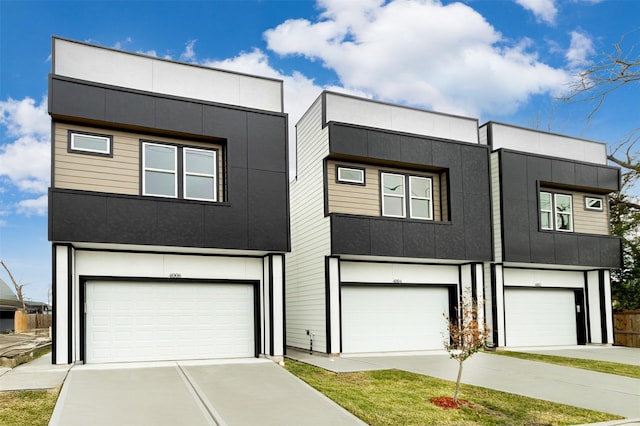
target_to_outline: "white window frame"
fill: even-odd
[[[336,174],[338,182],[343,183],[347,183],[365,185],[365,169],[351,167],[341,166],[337,166],[337,170]],[[341,171],[346,171],[357,172],[361,174],[361,179],[357,180],[341,177]]]
[[[112,137],[107,135],[103,135],[91,134],[80,132],[71,131],[70,136],[70,143],[69,147],[70,151],[104,155],[110,156],[112,151]],[[106,145],[106,150],[97,150],[85,148],[80,147],[76,146],[76,136],[92,139],[99,140],[103,140]]]
[[[382,215],[388,217],[393,217],[406,218],[406,180],[404,175],[396,173],[382,172],[381,173],[380,183],[381,199]],[[385,194],[384,189],[384,184],[385,176],[394,176],[402,178],[403,184],[403,194]],[[385,197],[400,198],[402,199],[402,214],[400,215],[387,214],[385,211],[385,202],[384,204]]]
[[[409,176],[409,201],[410,217],[413,219],[429,220],[433,220],[433,189],[432,178],[428,177],[420,176]],[[414,179],[428,180],[429,184],[429,197],[425,197],[414,195],[412,189],[412,183]],[[429,203],[428,217],[415,216],[413,212],[413,206],[411,201],[415,199],[418,200],[427,200]]]
[[[554,207],[554,198],[552,193],[547,191],[540,191],[539,198],[543,194],[548,195],[549,199],[550,209],[542,209],[541,203],[539,210],[541,215],[546,212],[549,216],[549,222],[548,220],[549,226],[547,227],[542,227],[542,220],[540,216],[540,228],[543,230],[553,230],[555,222]],[[540,203],[540,199],[539,202]]]
[[[585,196],[584,201],[585,209],[587,210],[596,211],[600,211],[600,212],[604,211],[604,199],[601,197]],[[598,207],[593,207],[589,206],[589,203],[595,201],[599,202],[600,206]]]
[[[217,201],[217,183],[218,185],[217,176],[217,153],[215,150],[184,147],[182,151],[183,163],[183,189],[184,199],[207,201]],[[196,173],[187,171],[187,156],[186,154],[188,151],[212,153],[214,165],[213,174]],[[210,198],[187,197],[187,176],[196,176],[213,178],[213,198],[209,199]]]
[[[565,232],[573,232],[573,198],[571,194],[554,193],[554,213],[555,222],[554,220],[556,231]],[[569,212],[558,211],[557,207],[558,205],[557,200],[559,196],[564,197],[569,197],[570,202],[569,206],[570,208]],[[569,229],[560,229],[559,224],[558,217],[561,215],[569,215]]]
[[[142,192],[144,196],[151,196],[169,198],[177,198],[178,185],[177,176],[178,178],[177,161],[177,151],[178,147],[173,145],[148,142],[143,142],[142,145]],[[174,153],[174,166],[173,170],[152,168],[146,166],[146,146],[157,146],[165,148],[171,148]],[[174,194],[170,195],[149,193],[146,190],[146,172],[149,171],[169,174],[173,174],[174,180]]]

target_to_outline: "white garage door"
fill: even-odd
[[[577,337],[574,290],[556,289],[520,289],[505,289],[505,312],[506,346],[540,346],[563,345],[577,345]]]
[[[245,284],[160,283],[144,282],[100,282],[86,283],[86,320],[85,363],[171,360],[240,357],[253,357],[255,353],[253,287]]]
[[[448,335],[446,322],[442,313],[449,314],[449,298],[447,289],[440,287],[403,287],[343,286],[341,292],[342,324],[342,353],[351,353],[443,349],[443,342]]]

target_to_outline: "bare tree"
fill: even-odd
[[[5,261],[0,260],[0,265],[5,269],[9,276],[14,286],[18,300],[21,304],[22,305],[22,309],[26,312],[27,308],[24,300],[22,290],[24,286],[24,284],[19,285],[14,278],[11,272],[7,266],[4,262]]]
[[[467,297],[463,297],[461,307],[458,311],[458,316],[454,319],[448,318],[445,314],[445,318],[448,323],[449,339],[444,341],[444,346],[450,357],[458,361],[458,370],[456,384],[453,399],[455,403],[457,403],[464,362],[465,361],[485,346],[489,335],[489,329],[486,324],[478,319],[477,302],[474,301]]]
[[[594,104],[588,116],[590,121],[600,109],[610,95],[623,88],[628,88],[640,92],[640,45],[634,44],[627,46],[624,40],[631,35],[636,35],[640,34],[640,27],[638,29],[622,36],[619,42],[614,44],[612,52],[603,54],[586,69],[578,73],[570,86],[569,94],[561,99],[567,102],[585,102]],[[625,139],[608,154],[608,159],[623,169],[622,190],[634,185],[640,176],[640,165],[638,161],[638,154],[637,144],[640,139],[640,126],[629,130]],[[636,203],[625,197],[614,197],[612,203],[622,203],[634,209],[640,209],[640,204]]]
[[[614,51],[603,55],[587,69],[579,72],[571,85],[569,95],[562,99],[567,101],[594,102],[595,106],[589,115],[590,119],[598,111],[610,94],[631,83],[640,82],[640,55],[635,44],[628,48],[623,46],[625,39],[632,32],[622,36],[619,42],[614,44]],[[634,31],[640,31],[640,28]]]

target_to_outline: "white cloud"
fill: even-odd
[[[184,52],[180,55],[180,59],[181,61],[190,62],[195,62],[196,60],[195,49],[194,49],[196,41],[198,40],[190,40],[185,44],[185,48]]]
[[[544,22],[551,25],[555,25],[555,20],[558,12],[554,0],[515,0],[519,5],[533,13],[539,22]]]
[[[335,71],[347,90],[368,93],[381,100],[415,105],[443,111],[477,116],[484,113],[501,114],[512,113],[533,94],[557,93],[569,77],[564,70],[556,69],[539,61],[528,40],[510,44],[476,11],[461,3],[443,4],[434,0],[397,0],[386,3],[377,0],[345,2],[337,0],[323,0],[318,4],[325,9],[316,23],[303,19],[289,20],[264,33],[269,49],[281,55],[298,55],[322,61],[323,65]]]
[[[10,98],[6,101],[0,101],[0,124],[6,127],[9,136],[15,137],[28,136],[42,137],[50,135],[50,121],[47,112],[47,100],[45,97],[38,105],[34,99],[27,97],[22,100],[14,100]]]
[[[45,97],[38,105],[33,99],[27,97],[21,100],[8,99],[7,101],[0,101],[0,125],[5,126],[7,135],[15,140],[0,146],[0,178],[6,178],[21,191],[39,194],[46,193],[50,177],[50,119],[46,112],[47,101]]]
[[[130,37],[126,37],[124,40],[118,41],[114,44],[113,48],[116,49],[120,50],[124,49],[124,47],[132,42],[134,40]]]
[[[591,59],[588,59],[596,53],[591,38],[586,34],[576,31],[570,32],[571,38],[570,46],[565,55],[568,64],[571,69],[577,69],[589,64]]]
[[[25,216],[30,216],[34,215],[43,216],[47,214],[48,200],[48,195],[43,195],[35,199],[28,199],[20,201],[17,206],[17,213],[27,215]]]

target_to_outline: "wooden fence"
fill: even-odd
[[[635,311],[614,312],[614,340],[616,345],[640,348],[640,310]]]
[[[16,311],[14,318],[14,332],[17,333],[23,332],[28,330],[43,329],[49,328],[52,324],[52,314],[26,314],[21,311]]]

